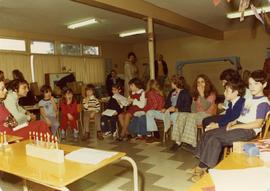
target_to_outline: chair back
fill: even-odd
[[[262,125],[262,130],[259,135],[260,139],[265,139],[267,134],[269,130],[270,122],[270,110],[266,115],[264,122]]]

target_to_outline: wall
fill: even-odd
[[[167,61],[169,69],[169,74],[171,75],[175,73],[175,63],[179,60],[184,60],[219,57],[230,56],[240,56],[243,69],[253,70],[262,68],[266,54],[266,49],[270,47],[270,35],[266,34],[261,28],[258,28],[256,38],[252,37],[250,30],[242,30],[226,32],[225,35],[225,39],[222,41],[213,40],[196,36],[189,36],[180,38],[157,41],[156,46],[156,52],[164,54],[164,59]],[[218,76],[222,70],[230,67],[230,64],[220,62],[219,63],[203,64],[191,65],[184,67],[184,75],[187,79],[188,83],[192,83],[195,76],[200,73],[204,73],[210,76],[211,79],[219,90],[219,94],[223,92],[222,88],[219,83]],[[147,60],[147,56],[148,52],[146,43],[133,45],[133,50],[137,55],[139,59],[139,64],[143,60]]]

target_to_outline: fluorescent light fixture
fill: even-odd
[[[93,18],[91,19],[90,19],[76,23],[70,25],[69,24],[67,28],[71,29],[75,29],[81,27],[97,23],[99,22],[94,18]]]
[[[227,18],[232,19],[236,18],[240,18],[241,16],[241,12],[232,12],[234,13],[229,13],[227,14]],[[258,13],[261,13],[262,11],[266,12],[270,12],[270,6],[263,6],[265,7],[260,7],[256,8]],[[254,15],[254,13],[251,9],[247,9],[249,10],[244,11],[244,16],[249,16]]]
[[[145,29],[140,29],[136,30],[130,31],[120,33],[119,36],[120,37],[124,37],[131,36],[139,34],[143,34],[147,32],[146,31]]]

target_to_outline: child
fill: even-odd
[[[121,136],[117,139],[120,141],[127,138],[128,131],[128,126],[132,117],[140,112],[142,112],[144,107],[145,107],[146,103],[145,93],[143,89],[143,85],[141,81],[137,78],[133,78],[128,82],[131,92],[131,94],[129,98],[128,97],[129,105],[130,105],[127,111],[119,115],[119,121],[122,128],[120,135]]]
[[[158,82],[155,80],[149,80],[147,84],[146,97],[147,102],[145,108],[144,106],[144,111],[146,112],[150,110],[158,110],[158,111],[163,109],[165,104],[163,92],[160,89]],[[151,132],[149,133],[147,132],[146,123],[146,116],[144,115],[139,117],[134,117],[129,126],[129,131],[132,135],[133,134],[137,135],[137,138],[142,139],[143,137],[141,136],[147,135],[147,139],[149,143],[150,142],[154,141],[153,137],[151,137]]]
[[[171,150],[177,150],[182,144],[184,142],[193,146],[196,147],[197,143],[197,125],[202,124],[202,120],[206,117],[212,115],[216,113],[216,104],[215,106],[216,93],[215,89],[210,80],[206,75],[202,74],[198,75],[194,82],[193,87],[193,100],[191,108],[192,113],[187,113],[181,112],[176,114],[177,116],[177,122],[174,124],[172,132],[172,138],[175,142],[171,148]]]
[[[166,99],[165,106],[165,107],[161,109],[149,110],[146,115],[147,129],[148,132],[158,131],[158,129],[156,123],[155,124],[155,119],[159,119],[164,121],[164,127],[166,132],[169,129],[171,120],[174,124],[176,121],[176,115],[173,114],[176,112],[190,112],[191,110],[191,103],[192,99],[189,92],[186,88],[186,85],[184,77],[177,75],[173,75],[170,80],[171,80],[171,87],[172,89]],[[169,123],[165,120],[165,116],[170,119]]]
[[[123,107],[126,106],[127,106],[127,100],[124,96],[120,95],[121,90],[121,86],[118,84],[113,84],[112,87],[112,96],[107,104],[106,109],[113,110],[116,112],[113,115],[113,116],[102,115],[101,118],[101,128],[104,133],[105,136],[112,134],[114,134],[116,130],[116,126],[118,118],[118,115],[123,112]]]
[[[97,136],[99,140],[102,140],[103,138],[101,131],[100,122],[100,113],[101,107],[100,109],[100,104],[99,100],[95,97],[94,92],[95,94],[95,86],[92,84],[88,84],[85,89],[85,97],[83,100],[83,106],[84,110],[83,115],[83,121],[84,125],[83,134],[84,135],[83,140],[86,140],[90,138],[89,121],[90,119],[94,119],[95,123],[95,128],[97,131]]]
[[[52,95],[52,91],[51,87],[47,85],[43,85],[40,91],[43,95],[43,100],[42,98],[39,102],[40,113],[42,117],[47,124],[47,125],[51,127],[51,132],[54,134],[52,135],[56,135],[57,129],[59,128],[58,115],[58,109],[53,96]]]
[[[245,100],[243,97],[245,94],[245,86],[243,81],[241,80],[233,79],[235,80],[228,81],[225,85],[225,89],[224,93],[225,99],[228,103],[228,107],[224,115],[215,116],[215,118],[213,118],[212,122],[206,126],[205,131],[207,131],[218,128],[222,127],[226,127],[227,124],[232,121],[236,120],[240,115],[240,113],[243,107]]]
[[[261,70],[257,70],[252,72],[249,79],[249,88],[253,97],[252,99],[246,99],[244,106],[238,119],[227,124],[227,126],[223,128],[219,128],[206,132],[203,137],[202,142],[199,149],[197,154],[199,158],[200,162],[198,166],[193,169],[193,174],[195,172],[194,181],[198,180],[205,172],[209,168],[215,167],[219,160],[220,155],[223,147],[232,146],[233,142],[240,141],[249,141],[255,138],[261,130],[261,125],[262,125],[268,111],[270,111],[270,107],[268,98],[264,96],[263,91],[267,84],[267,77],[265,73]]]
[[[67,88],[63,90],[63,98],[60,104],[61,112],[61,135],[62,139],[65,139],[66,128],[71,127],[73,130],[74,137],[74,141],[78,141],[78,135],[77,118],[78,114],[77,107],[77,103],[74,97],[73,92],[70,88]]]

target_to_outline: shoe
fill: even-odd
[[[141,141],[146,139],[142,136],[138,136],[134,138],[136,139],[134,140],[141,140]]]
[[[182,142],[180,145],[176,143],[174,143],[170,148],[171,151],[175,151],[179,149],[182,145]]]
[[[204,171],[203,169],[200,175],[195,175],[190,178],[190,180],[194,183],[198,182],[206,173],[205,169]]]
[[[113,134],[109,131],[104,133],[103,132],[103,137],[107,137],[112,135]]]
[[[98,131],[97,134],[97,138],[100,140],[104,140],[104,136],[103,138],[101,131]]]
[[[200,175],[202,173],[203,169],[197,166],[191,169],[187,169],[185,172],[189,174],[196,175]]]
[[[148,143],[159,142],[159,139],[155,138],[157,137],[150,136],[152,137],[146,137],[145,139],[147,144]]]

